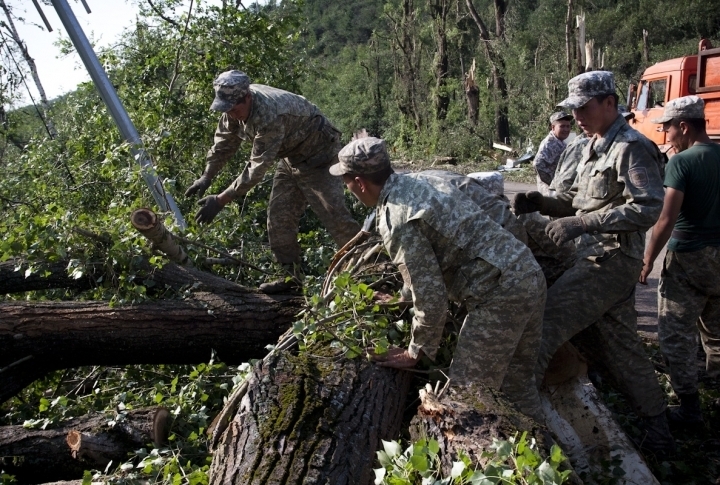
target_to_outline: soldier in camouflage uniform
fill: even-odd
[[[294,275],[300,262],[300,248],[297,239],[299,221],[307,205],[311,207],[338,245],[342,246],[361,229],[346,208],[342,184],[328,173],[328,167],[337,161],[337,153],[341,147],[340,132],[335,129],[316,106],[301,96],[265,85],[253,84],[245,73],[233,70],[220,74],[214,82],[216,97],[210,108],[222,112],[214,137],[214,144],[208,152],[205,171],[186,192],[186,196],[203,195],[216,175],[236,152],[243,140],[252,143],[251,158],[240,176],[221,194],[208,196],[200,200],[201,207],[195,219],[201,223],[209,223],[226,204],[246,194],[261,181],[272,164],[277,160],[268,210],[267,226],[270,246],[278,262]],[[270,294],[297,288],[298,280],[278,281],[261,285],[260,290]]]
[[[569,96],[559,106],[571,109],[578,124],[584,131],[595,134],[584,148],[575,180],[569,192],[548,198],[535,191],[517,195],[513,204],[517,214],[538,210],[544,214],[560,218],[549,223],[546,231],[557,245],[576,239],[578,259],[549,290],[544,316],[543,338],[537,369],[538,380],[542,378],[553,355],[562,344],[584,329],[594,333],[598,354],[628,397],[635,411],[643,417],[647,435],[641,446],[663,457],[673,454],[675,447],[665,415],[665,397],[637,333],[637,316],[634,306],[635,284],[642,268],[645,233],[656,221],[661,211],[663,195],[659,151],[653,143],[630,127],[617,110],[617,99],[613,74],[604,70],[580,74],[568,82]]]
[[[562,112],[555,112],[550,117],[551,131],[541,142],[538,148],[538,152],[533,161],[533,165],[537,173],[537,184],[538,190],[545,195],[551,195],[550,190],[550,185],[555,174],[559,158],[566,147],[564,141],[570,134],[572,115]]]
[[[422,179],[395,174],[391,167],[384,141],[376,138],[362,138],[349,143],[339,154],[339,163],[329,169],[333,175],[342,176],[347,186],[364,205],[376,207],[376,227],[390,256],[398,266],[404,280],[403,299],[412,300],[414,307],[411,342],[408,349],[391,349],[381,360],[382,365],[398,368],[413,367],[423,354],[434,361],[441,340],[449,299],[465,305],[468,314],[460,331],[450,372],[450,379],[454,385],[467,385],[477,381],[503,391],[520,410],[538,420],[543,420],[534,373],[541,330],[542,311],[545,297],[545,283],[540,269],[526,246],[493,221],[464,194],[445,185],[440,191]]]
[[[481,183],[470,177],[443,170],[428,170],[420,172],[407,174],[407,176],[423,180],[429,183],[439,190],[451,192],[455,189],[459,190],[467,196],[492,220],[508,231],[520,241],[527,245],[527,233],[525,229],[512,212],[510,202],[505,196],[492,193],[483,187]]]
[[[651,120],[662,124],[668,140],[677,153],[668,162],[665,178],[666,190],[663,209],[646,249],[640,282],[645,283],[662,248],[669,241],[658,288],[658,332],[661,350],[668,363],[672,386],[680,401],[680,407],[670,407],[669,417],[671,422],[683,425],[699,425],[703,423],[698,388],[698,374],[696,362],[698,330],[706,355],[706,370],[712,378],[720,374],[720,148],[707,136],[703,100],[696,96],[686,96],[667,102],[662,118]]]

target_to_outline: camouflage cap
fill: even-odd
[[[332,175],[339,176],[346,174],[355,174],[359,175],[375,173],[390,166],[390,160],[385,141],[381,139],[373,137],[365,137],[352,141],[341,150],[338,155],[339,163],[332,165],[329,170]]]
[[[231,110],[240,100],[244,98],[249,91],[250,79],[244,72],[234,70],[221,73],[212,83],[215,90],[215,98],[210,108],[215,111],[226,112]]]
[[[572,120],[573,116],[563,111],[559,111],[552,114],[549,119],[551,124],[561,120]]]
[[[650,122],[661,124],[668,122],[674,119],[704,119],[704,101],[696,95],[690,95],[674,99],[666,103],[662,117],[653,119]]]
[[[613,73],[608,71],[591,71],[574,77],[568,81],[568,97],[557,105],[566,109],[576,109],[583,106],[595,96],[610,94],[615,94],[616,90]]]

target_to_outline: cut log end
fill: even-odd
[[[151,229],[157,225],[158,221],[157,215],[151,210],[146,208],[134,210],[131,216],[131,222],[137,230],[142,231]]]
[[[159,447],[166,443],[169,437],[170,423],[170,412],[165,408],[159,408],[155,413],[153,419],[153,427],[151,433],[151,437],[155,446]]]

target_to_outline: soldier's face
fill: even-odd
[[[571,110],[577,123],[586,133],[590,133],[604,135],[607,130],[617,117],[617,111],[611,97],[607,97],[601,102],[594,98],[590,99],[586,104],[579,108]]]
[[[252,99],[248,96],[246,96],[243,102],[235,105],[231,110],[227,111],[227,115],[232,118],[239,121],[245,121],[248,119],[250,112],[251,104],[250,100]]]
[[[375,206],[378,201],[378,196],[369,184],[361,177],[349,175],[344,175],[343,180],[348,188],[358,200],[366,206],[371,207]]]
[[[685,150],[689,147],[690,141],[687,135],[687,125],[682,121],[676,125],[671,121],[663,124],[662,130],[666,133],[666,140],[678,153]]]
[[[571,124],[569,120],[560,120],[552,123],[552,131],[555,137],[556,137],[560,140],[565,140],[569,136],[571,129]]]

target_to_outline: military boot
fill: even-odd
[[[300,293],[302,289],[301,275],[300,274],[299,265],[289,264],[291,265],[283,265],[283,269],[286,274],[286,276],[282,278],[261,284],[258,288],[260,292],[267,294],[294,293]]]
[[[668,409],[668,418],[671,425],[686,426],[703,426],[703,419],[701,410],[699,392],[687,394],[678,394],[680,401],[680,406],[673,406]]]
[[[676,453],[676,444],[670,432],[668,420],[664,412],[656,416],[648,417],[643,418],[645,436],[640,445],[643,450],[653,453],[658,460],[661,461],[672,459]]]

